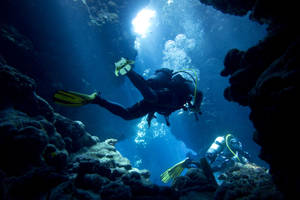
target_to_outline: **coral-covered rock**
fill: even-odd
[[[108,139],[105,141],[76,153],[73,157],[73,167],[71,171],[77,175],[75,182],[76,187],[83,189],[92,189],[96,194],[100,192],[103,199],[129,199],[133,197],[137,199],[176,199],[174,189],[167,190],[151,183],[149,180],[150,174],[148,170],[140,170],[132,167],[128,159],[124,158],[116,149],[114,146],[117,140],[113,139]]]
[[[156,186],[152,184],[146,179],[144,179],[141,175],[141,174],[136,171],[131,171],[133,172],[128,173],[122,177],[122,181],[131,188],[132,194],[136,196],[154,195],[158,194],[159,188]]]
[[[74,121],[54,112],[47,102],[35,93],[35,82],[31,79],[9,66],[1,66],[0,71],[1,81],[3,89],[10,89],[8,96],[1,98],[0,119],[0,150],[2,154],[0,165],[0,199],[49,199],[53,200],[64,199],[125,199],[177,199],[173,189],[153,185],[149,180],[150,174],[148,170],[140,170],[132,167],[129,160],[121,155],[115,147],[117,139],[109,139],[100,143],[98,137],[92,136],[86,132],[84,124],[79,121]]]
[[[37,119],[40,124],[42,129],[47,132],[48,137],[49,141],[49,144],[53,144],[58,150],[65,150],[65,142],[63,138],[56,130],[53,124],[45,119],[43,118],[34,118]]]
[[[29,171],[22,176],[16,177],[11,177],[6,179],[5,182],[7,189],[7,195],[6,199],[42,199],[46,197],[48,191],[61,183],[66,181],[68,178],[64,175],[60,173],[55,172],[52,168],[44,167],[42,168],[35,168]]]
[[[75,47],[69,42],[61,42],[70,36],[65,33],[71,33],[75,31],[83,35],[89,34],[91,37],[110,38],[106,40],[104,49],[100,54],[106,58],[108,63],[112,63],[119,59],[119,55],[133,59],[137,56],[137,52],[134,48],[135,35],[128,28],[132,19],[139,9],[148,4],[149,0],[142,0],[138,1],[130,0],[126,1],[104,0],[80,1],[66,0],[54,0],[50,2],[46,2],[41,0],[29,0],[15,3],[8,1],[1,1],[0,11],[1,15],[0,34],[0,57],[3,57],[8,65],[15,66],[23,72],[27,72],[38,82],[44,84],[39,86],[39,94],[50,101],[50,93],[54,91],[62,83],[66,83],[65,74],[66,64],[72,68],[79,65],[77,59],[72,58],[68,59],[70,50]],[[82,40],[83,44],[92,44],[86,45],[90,52],[91,58],[95,63],[99,62],[98,48],[90,49],[94,47],[95,40],[91,40],[89,36]],[[59,14],[53,16],[51,10],[60,10],[67,14],[63,21]],[[65,23],[70,24],[75,20],[78,24],[76,28],[68,28],[63,26]],[[82,74],[78,72],[78,75],[74,75],[72,79],[79,82],[83,79]],[[114,76],[110,72],[111,66],[107,65],[107,76]],[[69,31],[59,31],[56,27],[63,27]],[[41,19],[35,22],[34,26],[32,26],[32,19]]]
[[[296,156],[297,150],[292,148],[297,145],[294,141],[289,139],[294,136],[288,134],[293,132],[298,129],[297,125],[297,121],[294,117],[300,112],[299,103],[299,88],[300,84],[298,79],[299,73],[299,34],[296,32],[292,32],[284,26],[283,27],[273,31],[267,38],[256,46],[249,49],[245,52],[241,52],[237,50],[231,50],[227,55],[224,62],[225,68],[221,74],[224,75],[231,75],[230,80],[230,86],[225,90],[224,95],[227,100],[235,101],[243,105],[249,105],[251,109],[250,117],[257,131],[254,138],[256,142],[262,146],[260,157],[270,164],[271,168],[270,172],[274,175],[275,180],[279,185],[282,190],[290,192],[300,186],[299,177],[295,176],[291,169],[293,166],[287,167],[285,163],[281,160],[286,154]],[[282,133],[286,133],[285,137],[282,137]],[[276,148],[279,146],[283,148]]]
[[[144,177],[146,179],[148,179],[150,176],[150,172],[148,170],[144,169],[143,170],[139,170],[139,172],[143,178]]]
[[[0,102],[0,109],[5,107],[12,106],[19,110],[20,110],[26,113],[30,116],[34,117],[40,115],[44,116],[47,120],[52,121],[54,116],[53,109],[45,100],[40,97],[35,93],[36,87],[35,81],[29,77],[21,73],[14,68],[3,64],[0,68],[0,89],[6,94],[1,97]]]
[[[126,200],[131,199],[132,195],[131,190],[129,186],[125,185],[122,182],[118,181],[114,181],[116,182],[112,182],[103,187],[101,194],[101,197],[106,200],[113,200],[117,199],[122,200]]]
[[[196,168],[192,168],[188,170],[186,174],[187,177],[191,177],[190,178],[192,182],[191,184],[196,185],[204,185],[209,184],[208,180],[204,173],[202,169]]]
[[[172,188],[182,193],[187,193],[191,191],[205,192],[209,192],[213,193],[216,190],[217,186],[214,180],[212,183],[211,180],[205,175],[204,171],[200,168],[190,168],[184,176],[177,177],[172,184]]]
[[[22,34],[13,26],[6,24],[2,24],[1,22],[0,27],[0,51],[2,55],[9,64],[15,66],[20,60],[24,62],[26,57],[30,57],[32,58],[34,51],[33,45],[32,41]],[[18,59],[15,58],[17,57]]]
[[[49,196],[49,200],[54,200],[69,199],[80,200],[84,199],[89,200],[97,200],[101,199],[99,194],[94,193],[90,191],[84,190],[79,189],[75,187],[74,183],[72,181],[68,181],[59,185],[54,189],[51,192]]]
[[[48,165],[56,167],[58,169],[63,169],[67,164],[68,153],[66,150],[62,150],[62,151],[57,149],[54,144],[48,144],[45,149],[43,155],[44,158]]]
[[[102,163],[102,162],[95,158],[82,158],[79,160],[77,159],[79,163],[78,173],[81,174],[89,173],[91,174],[95,173],[105,177],[110,178],[111,176],[111,169],[110,169],[112,166],[105,164],[107,163]]]
[[[299,31],[294,28],[298,18],[299,14],[296,2],[282,2],[280,1],[272,2],[261,0],[238,1],[230,0],[199,0],[206,4],[211,5],[225,13],[236,14],[235,9],[238,9],[239,14],[243,15],[250,11],[250,18],[259,22],[268,24],[268,36],[257,45],[245,51],[241,51],[234,49],[228,52],[224,62],[225,68],[221,73],[222,77],[230,75],[230,87],[225,89],[224,95],[227,100],[237,102],[242,105],[251,107],[251,112],[250,117],[254,125],[257,130],[254,136],[255,141],[262,146],[260,157],[270,164],[270,171],[280,189],[289,197],[291,197],[296,194],[300,186],[299,175],[293,172],[297,171],[295,165],[286,165],[289,161],[284,159],[288,155],[296,158],[298,150],[296,149],[297,143],[293,138],[293,133],[298,130],[296,117],[300,111],[299,104],[299,82],[297,77],[299,77]]]
[[[288,2],[276,1],[272,2],[261,0],[256,0],[250,16],[250,18],[257,21],[261,23],[274,24],[292,24],[297,23],[297,19],[299,18],[299,13],[295,2]]]
[[[299,40],[292,44],[283,55],[272,63],[269,67],[258,79],[256,84],[250,92],[250,106],[252,110],[250,117],[257,131],[254,137],[255,141],[262,146],[260,157],[270,163],[271,169],[270,171],[273,176],[275,181],[281,189],[290,194],[297,191],[300,186],[300,175],[294,173],[298,168],[294,165],[287,165],[288,159],[285,155],[289,155],[290,158],[298,155],[297,145],[298,146],[297,140],[291,139],[295,137],[294,134],[298,129],[298,122],[296,117],[300,111],[299,101],[300,101],[299,95],[300,87],[299,74],[300,70],[299,68],[300,44]]]
[[[176,178],[172,184],[172,188],[177,191],[183,190],[184,189],[188,187],[190,187],[192,179],[191,181],[190,177],[186,176],[180,176]]]
[[[5,173],[0,170],[0,199],[4,199],[5,193],[6,188],[5,187],[4,181],[5,177]]]
[[[121,155],[116,149],[113,145],[116,143],[116,139],[108,139],[105,141],[97,144],[89,148],[84,150],[83,152],[79,152],[73,156],[73,160],[78,163],[78,166],[73,169],[79,173],[95,173],[113,180],[119,179],[126,175],[134,173],[139,175],[140,179],[146,180],[150,177],[149,171],[145,170],[139,170],[132,167],[129,160]]]
[[[80,157],[89,158],[94,158],[98,159],[101,163],[105,163],[105,165],[110,167],[113,168],[117,167],[121,168],[125,168],[126,170],[130,170],[132,167],[129,160],[128,159],[123,157],[116,149],[113,145],[115,144],[115,140],[112,144],[113,139],[109,139],[104,142],[100,143],[98,143],[87,150],[85,154],[81,155],[80,156]]]
[[[0,66],[4,65],[8,64],[7,63],[3,56],[0,54]]]
[[[53,109],[48,102],[34,92],[33,95],[28,98],[27,101],[26,101],[15,106],[15,108],[22,111],[26,113],[30,116],[38,116],[40,115],[45,117],[48,121],[53,122],[54,118],[54,111]],[[32,105],[33,106],[28,106],[28,105]]]
[[[95,193],[99,193],[102,189],[104,185],[108,184],[110,182],[109,179],[99,175],[100,174],[95,173],[93,174],[89,174],[79,175],[76,179],[75,183],[77,187],[85,189],[94,191]]]
[[[186,172],[185,176],[176,177],[172,184],[171,188],[172,188],[179,193],[180,199],[213,199],[214,195],[215,192],[218,186],[215,180],[209,165],[208,164],[205,158],[201,158],[198,165],[198,168],[191,168]]]
[[[42,158],[42,154],[48,142],[48,135],[42,128],[39,121],[33,119],[28,116],[24,113],[13,109],[8,109],[4,110],[0,110],[0,150],[2,153],[0,168],[9,174],[21,174],[25,171],[29,169],[33,166],[39,165],[43,162]]]
[[[296,22],[296,20],[299,16],[297,8],[294,3],[289,2],[285,3],[280,1],[273,2],[262,0],[200,0],[200,2],[205,4],[210,5],[224,13],[241,16],[245,15],[249,12],[251,12],[250,17],[253,20],[255,20],[261,23],[273,24],[277,23],[286,24],[292,24]]]
[[[1,107],[5,107],[5,106],[22,102],[27,97],[32,96],[36,88],[36,85],[34,80],[25,75],[20,73],[19,71],[14,68],[7,65],[4,65],[0,66],[0,87],[1,91],[4,91],[6,95],[5,96],[1,96]]]
[[[271,175],[267,173],[266,169],[260,167],[252,164],[239,164],[234,167],[228,170],[223,177],[224,181],[221,186],[217,189],[215,199],[220,199],[224,200],[231,199],[237,199],[241,198],[248,199],[283,199],[282,195],[276,188],[274,183],[273,183]]]
[[[246,14],[249,10],[251,10],[256,0],[200,0],[200,2],[208,5],[212,5],[215,8],[225,13],[241,16]]]
[[[231,49],[229,52],[228,51],[224,60],[224,68],[221,72],[221,76],[226,76],[234,74],[238,69],[239,71],[242,66],[241,65],[242,59],[246,52],[240,51],[237,49]]]
[[[94,145],[98,141],[96,137],[92,137],[85,129],[85,128],[82,122],[78,121],[74,121],[67,118],[57,113],[55,115],[55,122],[54,124],[58,133],[59,133],[63,136],[61,137],[67,138],[68,142],[66,142],[66,149],[70,152],[75,152],[79,150],[84,147],[88,147]]]
[[[231,75],[230,80],[230,87],[227,88],[224,93],[225,98],[230,101],[235,101],[243,105],[249,105],[249,98],[248,93],[254,86],[258,78],[270,65],[273,61],[282,55],[295,38],[297,33],[290,34],[289,30],[278,30],[278,32],[268,36],[264,41],[260,42],[257,46],[250,48],[245,52],[234,49],[228,52],[225,58],[224,63],[225,69],[221,73],[222,76],[226,76]]]

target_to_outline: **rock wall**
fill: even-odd
[[[273,183],[271,175],[267,171],[266,169],[250,163],[243,165],[237,163],[236,165],[221,175],[220,179],[224,180],[222,184],[217,190],[215,196],[215,200],[243,199],[268,199],[277,200],[284,199],[282,194],[277,190],[275,184]]]
[[[148,0],[134,1],[116,1],[107,0],[103,1],[97,0],[80,1],[72,0],[56,0],[52,1],[34,0],[16,2],[7,0],[3,0],[0,4],[0,55],[5,59],[8,64],[17,68],[23,72],[29,73],[39,84],[43,80],[50,80],[43,87],[49,89],[55,87],[55,83],[66,83],[62,80],[65,75],[64,69],[72,69],[80,74],[73,74],[73,81],[80,83],[82,78],[83,66],[79,62],[78,56],[84,56],[84,50],[90,53],[89,57],[90,63],[99,62],[98,57],[105,58],[105,62],[100,63],[113,63],[122,56],[134,59],[137,53],[134,47],[135,36],[131,32],[131,20],[139,9],[147,4]],[[108,64],[102,67],[106,69],[102,72],[109,76],[113,70],[113,65]],[[48,97],[43,91],[46,91],[41,89],[43,96]],[[76,50],[83,53],[76,55]],[[82,49],[77,49],[79,44]],[[98,38],[106,38],[99,41]]]
[[[173,189],[166,187],[160,187],[149,182],[150,173],[146,170],[140,170],[132,167],[129,160],[124,157],[115,149],[116,139],[108,139],[103,142],[99,141],[98,137],[93,136],[86,131],[83,123],[79,121],[73,121],[55,112],[47,102],[36,94],[36,84],[34,80],[7,65],[0,65],[0,89],[7,95],[1,95],[0,104],[0,150],[1,154],[0,171],[0,199],[6,200],[29,199],[48,199],[52,200],[65,199],[82,199],[97,200],[104,199],[108,200],[123,199],[177,199],[177,194]]]
[[[87,132],[83,123],[79,121],[74,121],[58,113],[42,98],[36,92],[37,85],[33,79],[21,73],[17,69],[1,63],[0,68],[0,90],[4,92],[0,99],[0,150],[1,154],[0,171],[0,199],[7,200],[30,199],[41,199],[58,200],[62,199],[115,200],[143,200],[147,199],[178,200],[188,199],[192,200],[221,198],[225,195],[228,200],[237,195],[242,198],[254,194],[261,195],[265,192],[264,188],[269,189],[267,194],[260,199],[268,199],[279,193],[274,189],[273,183],[266,172],[262,173],[258,170],[234,174],[235,169],[228,172],[228,185],[219,187],[216,182],[207,162],[203,157],[198,167],[189,169],[185,176],[176,177],[171,187],[165,187],[152,184],[149,180],[150,173],[146,170],[140,170],[132,167],[129,160],[120,154],[115,147],[117,139],[108,139],[102,142],[96,137]],[[242,193],[232,193],[232,188],[236,189],[237,183],[231,180],[245,180],[246,173],[250,184],[252,179],[256,180],[260,177],[268,177],[258,181],[263,189],[257,191],[257,187],[246,185]]]
[[[125,136],[120,130],[110,131],[115,128],[108,124],[110,119],[104,119],[96,122],[86,116],[84,112],[80,113],[66,108],[57,108],[57,106],[52,104],[52,97],[54,92],[59,89],[73,90],[85,93],[90,93],[96,90],[106,94],[123,83],[124,77],[116,79],[114,73],[114,67],[113,63],[122,56],[134,59],[137,53],[134,47],[135,35],[133,35],[131,28],[131,21],[138,10],[147,4],[148,0],[142,0],[138,1],[130,0],[123,1],[117,0],[85,0],[58,0],[48,1],[40,0],[14,1],[4,0],[0,2],[0,63],[7,64],[32,77],[36,82],[38,86],[36,89],[38,93],[63,115],[70,117],[85,119],[85,123],[89,125],[89,130],[96,130],[106,127],[107,133],[103,133],[101,137],[105,138],[114,137],[119,139]],[[130,128],[124,123],[125,129]],[[102,115],[100,110],[97,117]],[[116,92],[111,95],[118,95]]]
[[[242,105],[251,107],[251,112],[250,117],[257,131],[254,134],[254,140],[262,147],[260,157],[270,164],[270,172],[278,186],[288,197],[295,193],[300,186],[300,178],[297,172],[297,165],[292,162],[298,155],[296,135],[294,134],[299,131],[297,117],[300,110],[299,103],[299,64],[300,53],[299,48],[299,41],[300,37],[299,32],[295,27],[299,18],[299,14],[296,3],[291,1],[287,2],[277,1],[272,2],[261,0],[236,1],[234,0],[200,0],[201,2],[211,5],[225,13],[236,15],[244,15],[250,11],[250,19],[263,23],[268,23],[268,35],[264,40],[259,42],[256,46],[250,48],[246,51],[241,51],[237,49],[233,49],[229,51],[225,58],[224,63],[225,68],[221,73],[222,76],[229,76],[230,86],[224,90],[224,95],[227,100],[237,102]]]

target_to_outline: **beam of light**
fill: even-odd
[[[168,0],[167,3],[169,5],[173,3],[173,0]]]
[[[151,19],[155,17],[156,16],[156,12],[154,10],[148,9],[142,9],[132,21],[132,24],[134,28],[134,31],[138,34],[143,38],[145,38],[147,34],[148,30],[151,25]]]

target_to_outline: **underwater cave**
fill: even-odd
[[[0,199],[45,199],[49,200],[66,199],[142,200],[151,199],[167,200],[227,199],[292,199],[300,186],[300,178],[297,172],[297,164],[293,162],[298,154],[296,135],[298,130],[299,96],[299,31],[295,27],[298,17],[296,2],[270,2],[263,0],[85,0],[35,0],[19,1],[1,0],[0,7],[0,86],[3,92],[0,98],[0,147],[2,154],[0,165]]]

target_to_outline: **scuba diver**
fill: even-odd
[[[217,137],[213,143],[209,148],[207,151],[205,156],[209,163],[213,172],[222,172],[230,167],[235,166],[233,165],[237,162],[244,164],[248,163],[250,158],[250,157],[249,153],[243,150],[241,142],[235,137],[231,134],[228,134],[224,136]]]
[[[234,166],[235,163],[240,163],[244,164],[249,163],[250,156],[249,153],[243,150],[241,142],[235,137],[231,134],[226,134],[228,135],[217,137],[211,145],[206,152],[205,157],[206,160],[209,165],[212,172],[220,174],[229,168]],[[186,159],[176,164],[161,174],[161,178],[162,182],[166,183],[174,179],[179,176],[185,168],[193,168],[191,167],[201,168],[201,164],[199,160],[198,156],[193,155],[189,152]]]
[[[174,72],[170,69],[166,68],[162,68],[155,71],[155,74],[146,80],[132,69],[133,61],[121,58],[121,60],[115,63],[115,76],[126,75],[136,88],[139,90],[143,97],[143,99],[132,106],[128,108],[126,108],[119,104],[107,100],[102,97],[100,93],[95,93],[88,95],[70,91],[59,90],[54,95],[54,101],[59,104],[67,106],[81,106],[87,104],[96,104],[106,109],[112,113],[126,120],[130,120],[142,117],[147,115],[147,121],[150,128],[152,118],[156,118],[155,113],[161,114],[165,117],[166,123],[170,127],[169,115],[176,110],[183,109],[186,111],[194,112],[197,121],[198,119],[198,114],[201,114],[200,107],[202,101],[203,95],[201,91],[197,90],[197,80],[190,73],[185,70]],[[186,73],[193,79],[194,83],[191,81],[184,78],[180,73]]]

